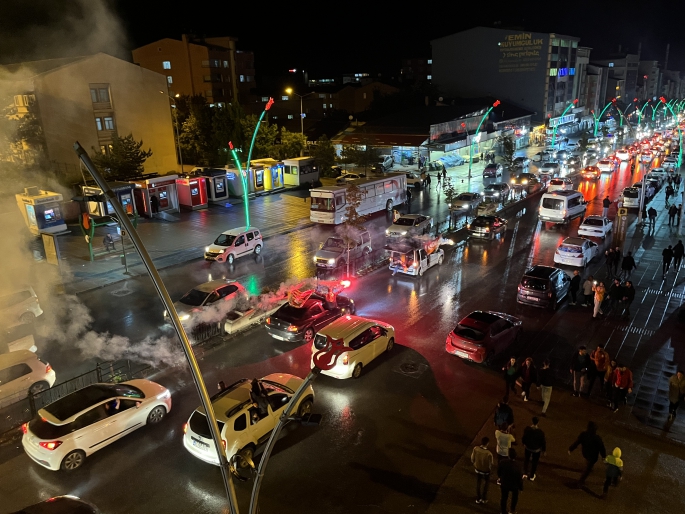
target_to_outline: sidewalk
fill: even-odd
[[[137,230],[154,262],[159,269],[196,259],[202,258],[204,247],[209,244],[223,231],[246,225],[242,201],[232,199],[225,205],[212,205],[208,209],[171,214],[177,221],[167,221],[160,219],[140,219]],[[98,256],[92,263],[89,259],[88,248],[78,226],[70,226],[71,234],[59,237],[60,250],[63,260],[63,270],[72,276],[66,285],[68,293],[78,293],[110,284],[146,272],[139,257],[128,239],[126,249],[127,262],[130,274],[126,276],[121,259],[121,243],[117,241],[115,250],[108,254]],[[314,225],[309,219],[308,191],[287,191],[279,194],[259,197],[250,201],[250,224],[260,229],[268,244],[268,239]],[[102,253],[102,239],[107,232],[116,232],[116,226],[98,228],[94,240],[94,251]]]

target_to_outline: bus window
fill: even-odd
[[[336,207],[342,206],[344,203],[344,195],[338,195],[340,196],[336,196],[335,201],[336,199]]]
[[[376,185],[376,196],[382,196],[384,193],[383,183]]]
[[[311,197],[311,209],[320,211],[333,212],[334,210],[333,198],[319,197]]]
[[[366,198],[372,197],[375,196],[375,187],[373,186],[366,186],[365,189],[365,194]]]
[[[388,193],[392,192],[393,190],[393,185],[392,181],[386,181],[385,183],[384,181],[385,192]]]

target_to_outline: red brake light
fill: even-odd
[[[188,423],[185,423],[183,426],[183,433],[185,434],[187,433]]]
[[[343,365],[347,365],[349,362],[348,355],[346,354],[344,355],[343,356],[342,361]]]
[[[267,317],[265,321],[267,325],[268,324],[271,324],[271,320],[270,317]]]
[[[46,367],[45,373],[50,373],[48,372],[52,371],[52,368],[50,364],[47,364]]]
[[[52,441],[48,442],[39,442],[40,446],[51,451],[54,450],[59,447],[62,443],[62,441]]]
[[[24,423],[23,425],[22,423],[22,430],[23,434],[26,434],[28,431],[28,423]]]

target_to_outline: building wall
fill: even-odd
[[[438,39],[432,41],[432,82],[447,96],[475,97],[492,96],[536,112],[535,119],[542,119],[544,115],[550,52],[550,34],[477,27],[472,29]]]
[[[166,88],[165,76],[108,55],[100,53],[60,68],[33,77],[33,87],[47,144],[48,157],[51,161],[79,166],[78,159],[73,149],[74,142],[79,141],[88,152],[98,151],[105,138],[99,136],[95,120],[98,105],[92,102],[90,90],[91,84],[105,85],[109,88],[110,108],[114,121],[115,133],[122,137],[132,133],[136,140],[143,140],[144,148],[152,148],[153,154],[145,163],[145,172],[168,172],[177,168],[173,129],[169,101],[167,97],[158,92]]]
[[[360,87],[348,86],[338,91],[337,96],[338,104],[337,108],[345,111],[351,114],[355,114],[363,112],[369,109],[377,92],[383,95],[389,95],[399,92],[398,88],[379,82],[374,82]]]
[[[184,43],[174,39],[166,38],[136,49],[132,51],[133,62],[146,69],[171,77],[173,82],[167,86],[172,95],[177,93],[191,95],[196,93],[195,87],[192,78],[190,63]],[[164,69],[163,62],[170,62],[171,69]]]

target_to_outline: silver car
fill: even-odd
[[[508,184],[502,182],[498,182],[489,185],[486,187],[483,194],[484,198],[488,199],[493,201],[502,203],[508,199],[510,192],[510,188]]]
[[[456,198],[449,206],[450,210],[463,210],[470,211],[475,210],[478,206],[483,200],[483,196],[479,193],[460,193]]]

